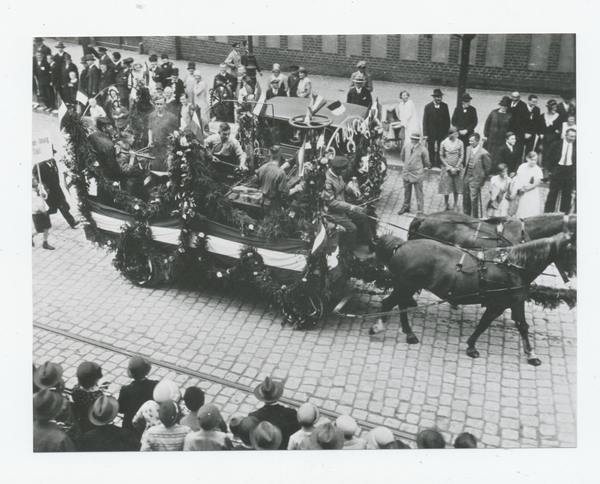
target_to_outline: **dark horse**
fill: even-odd
[[[431,214],[423,218],[415,218],[410,225],[407,240],[430,238],[458,245],[464,248],[486,248],[505,247],[555,235],[561,232],[576,232],[577,214],[566,215],[559,213],[550,213],[521,219],[510,219],[496,218],[483,221],[465,214],[446,211]]]
[[[492,321],[510,308],[523,342],[529,365],[537,366],[541,364],[530,346],[524,304],[528,297],[529,285],[552,263],[562,270],[572,274],[575,269],[574,235],[561,233],[553,237],[542,239],[507,248],[499,248],[476,252],[430,240],[405,241],[393,235],[387,235],[381,238],[377,246],[376,255],[388,268],[395,278],[392,293],[383,300],[382,312],[389,312],[397,305],[400,310],[402,330],[409,344],[417,344],[418,340],[410,327],[405,309],[416,306],[413,296],[418,291],[425,289],[452,304],[482,304],[486,309],[474,332],[467,340],[467,355],[475,359],[479,354],[475,347],[478,337],[488,328]],[[377,320],[370,330],[370,335],[384,331],[386,316]]]

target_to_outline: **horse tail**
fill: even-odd
[[[383,263],[387,266],[397,249],[402,246],[405,242],[404,240],[394,235],[388,234],[381,237],[377,244],[376,249],[376,257]]]
[[[425,217],[415,217],[410,224],[407,239],[408,240],[420,239],[423,238],[420,232],[420,228],[423,222],[426,220]]]

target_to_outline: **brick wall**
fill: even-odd
[[[361,41],[363,55],[347,55],[346,36],[338,35],[338,53],[322,53],[323,40],[321,35],[306,35],[302,37],[302,50],[289,50],[287,36],[281,35],[279,49],[266,47],[266,36],[259,36],[255,44],[255,54],[262,69],[268,70],[274,62],[280,63],[285,71],[292,64],[305,66],[310,72],[326,75],[345,77],[355,71],[355,65],[359,60],[368,59],[370,72],[376,80],[446,86],[455,86],[458,80],[459,68],[460,42],[456,36],[451,36],[449,45],[448,62],[432,62],[432,36],[418,35],[417,60],[400,60],[401,35],[388,35],[384,47],[387,52],[384,58],[371,56],[371,36],[363,35]],[[487,41],[487,35],[477,35],[475,63],[469,70],[469,88],[500,89],[518,89],[524,91],[544,93],[555,93],[575,86],[575,73],[556,71],[560,47],[560,34],[552,35],[546,70],[533,70],[528,68],[532,34],[507,34],[506,39],[504,61],[504,67],[487,67],[485,62]],[[230,51],[232,42],[244,40],[245,36],[227,36],[227,42],[218,42],[213,35],[201,39],[197,37],[144,37],[144,48],[146,53],[165,53],[177,58],[214,64],[222,63]]]

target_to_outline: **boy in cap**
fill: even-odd
[[[298,422],[296,410],[277,403],[284,391],[284,383],[273,381],[268,375],[263,382],[255,388],[254,395],[265,404],[263,407],[249,414],[249,416],[254,417],[261,422],[269,422],[281,430],[282,438],[279,447],[280,450],[286,450],[288,445],[290,436],[302,428]]]
[[[336,427],[342,431],[344,435],[344,443],[343,450],[363,450],[367,448],[367,441],[356,436],[358,429],[358,425],[353,417],[345,415],[340,415],[335,422]]]
[[[310,438],[315,429],[315,423],[319,420],[320,414],[318,409],[313,403],[308,402],[301,405],[297,414],[298,421],[302,428],[291,436],[290,437],[287,448],[289,450],[306,450],[310,449]]]
[[[183,450],[195,451],[210,450],[232,450],[232,445],[230,440],[225,433],[220,430],[220,426],[223,419],[217,407],[212,404],[206,404],[199,409],[198,414],[199,431],[190,433],[186,436]]]
[[[72,441],[63,430],[61,430],[54,419],[61,409],[63,402],[63,397],[59,394],[48,389],[43,389],[33,395],[33,448],[34,452],[70,452],[75,451],[75,447]]]
[[[119,407],[119,413],[123,414],[123,420],[122,427],[128,429],[133,429],[132,421],[134,416],[141,406],[146,402],[153,399],[153,392],[159,381],[147,379],[147,377],[151,369],[151,365],[141,356],[134,356],[129,361],[127,373],[129,377],[134,380],[130,383],[123,386],[120,391],[118,399]]]
[[[84,433],[95,428],[89,419],[89,409],[99,397],[103,396],[103,392],[98,383],[103,374],[100,366],[94,362],[85,361],[78,366],[76,375],[78,382],[73,388],[71,394],[74,412]]]
[[[161,380],[155,387],[153,391],[153,399],[145,402],[139,409],[134,416],[132,420],[133,428],[140,434],[146,431],[150,428],[160,424],[159,411],[159,407],[161,403],[169,401],[178,403],[181,397],[179,386],[171,380]]]
[[[185,391],[183,399],[186,407],[191,412],[181,420],[181,424],[188,427],[193,431],[201,430],[198,421],[198,410],[205,404],[205,394],[199,387],[188,387]]]
[[[364,87],[367,91],[372,92],[373,88],[372,76],[366,72],[367,63],[364,60],[359,62],[356,64],[357,70],[351,76],[351,80],[350,87],[354,87],[354,82],[357,77],[362,76],[364,80]]]
[[[417,436],[417,445],[419,449],[441,449],[445,448],[446,444],[444,438],[437,430],[433,429],[427,429],[420,432]]]
[[[141,451],[182,451],[186,436],[192,431],[189,427],[180,425],[177,422],[180,416],[180,410],[178,404],[169,400],[160,404],[159,409],[159,417],[161,424],[148,429],[145,433],[141,441]]]
[[[253,428],[250,434],[250,440],[254,449],[257,450],[276,450],[281,449],[282,433],[280,429],[276,426],[267,421],[263,421]]]
[[[89,421],[96,427],[83,435],[81,439],[77,442],[77,447],[80,452],[87,452],[136,451],[140,450],[140,444],[138,439],[133,431],[113,425],[112,423],[118,412],[119,408],[119,404],[115,398],[109,396],[101,395],[89,409],[88,414]]]

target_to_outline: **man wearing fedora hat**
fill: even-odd
[[[432,95],[433,101],[425,106],[423,117],[423,136],[427,143],[429,156],[429,160],[432,166],[439,166],[439,152],[441,142],[446,138],[450,125],[450,118],[448,105],[442,101],[443,97],[443,93],[439,88],[435,88]]]
[[[64,51],[65,47],[63,43],[62,42],[58,42],[55,46],[57,50],[57,53],[53,56],[54,60],[58,65],[62,65],[64,61],[64,55],[68,53]]]
[[[33,54],[34,56],[37,52],[41,52],[44,59],[46,59],[48,55],[52,55],[52,51],[48,46],[44,44],[44,38],[39,37],[35,37],[34,39],[33,48]]]
[[[477,111],[471,104],[472,97],[466,92],[461,95],[461,100],[460,105],[455,108],[451,122],[452,126],[454,126],[458,129],[459,139],[463,142],[465,153],[468,146],[468,141],[469,137],[474,131],[478,123]]]
[[[88,98],[96,96],[99,92],[100,78],[100,72],[98,68],[95,64],[94,56],[90,54],[85,56],[85,62],[86,66],[81,75],[80,86]]]
[[[95,428],[85,433],[77,443],[77,450],[83,452],[111,452],[136,451],[140,450],[140,443],[133,431],[116,426],[112,424],[119,410],[119,405],[116,399],[110,396],[101,395],[88,410],[88,418]]]
[[[310,450],[340,450],[344,448],[344,435],[341,429],[338,428],[330,422],[317,426],[310,436]]]
[[[363,60],[358,62],[356,66],[358,70],[351,74],[351,80],[350,87],[354,87],[354,81],[360,74],[364,80],[364,87],[367,91],[372,92],[373,90],[373,86],[372,77],[366,70],[367,65],[366,61]]]
[[[427,172],[431,167],[428,153],[421,143],[421,137],[419,133],[413,133],[410,137],[411,143],[407,143],[403,146],[401,154],[401,160],[404,164],[402,173],[404,188],[404,203],[397,215],[401,215],[410,211],[410,207],[413,187],[414,187],[417,201],[417,214],[422,216],[424,208],[423,181]]]
[[[373,252],[375,245],[373,234],[364,208],[352,204],[345,201],[345,194],[351,191],[344,180],[343,175],[347,170],[349,162],[345,156],[337,156],[329,162],[329,168],[326,173],[325,185],[323,195],[326,207],[326,216],[346,231],[341,236],[340,244],[353,249],[356,243],[359,234],[369,246],[369,250]]]
[[[59,394],[48,389],[42,389],[33,395],[33,448],[34,452],[71,452],[76,450],[72,441],[63,430],[61,430],[55,420],[56,415],[60,412],[63,404],[63,397]]]
[[[257,450],[280,450],[283,438],[281,430],[276,426],[267,421],[263,421],[253,428],[250,434],[250,440],[254,449]]]
[[[254,417],[261,422],[268,422],[280,429],[282,438],[278,449],[283,450],[287,449],[290,436],[302,428],[297,419],[297,412],[293,409],[277,403],[284,391],[284,383],[272,380],[268,375],[263,382],[254,389],[254,396],[265,404],[262,408],[250,413],[249,416]]]
[[[365,83],[365,77],[360,71],[353,79],[354,86],[350,88],[350,89],[347,95],[347,103],[355,104],[370,108],[372,104],[372,97],[370,91],[364,87]]]
[[[114,63],[110,57],[107,52],[107,48],[103,46],[99,46],[97,50],[90,44],[88,46],[93,56],[98,59],[99,62],[105,62],[110,70],[114,69]]]

